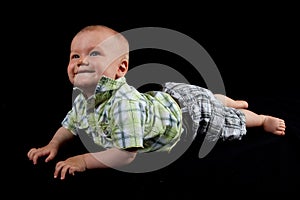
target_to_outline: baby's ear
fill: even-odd
[[[128,61],[127,59],[123,59],[122,62],[121,62],[117,72],[117,76],[120,77],[121,77],[125,76],[128,70]]]

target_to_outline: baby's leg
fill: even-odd
[[[286,126],[285,125],[285,121],[282,119],[271,116],[265,115],[259,115],[251,111],[244,109],[239,109],[243,112],[244,112],[246,119],[246,126],[249,127],[256,127],[261,126],[263,127],[265,131],[270,132],[277,135],[284,135]]]
[[[224,95],[220,94],[214,94],[215,97],[226,106],[235,108],[240,109],[244,109],[248,108],[248,103],[246,101],[242,100],[234,100]]]

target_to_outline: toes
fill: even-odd
[[[279,130],[284,130],[286,127],[284,125],[280,125],[282,126],[279,126]]]
[[[285,131],[275,131],[275,134],[280,135],[285,135]]]

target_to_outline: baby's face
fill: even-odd
[[[120,56],[124,53],[122,49],[119,40],[116,39],[116,36],[112,36],[112,32],[93,30],[95,31],[87,31],[80,33],[76,36],[74,38],[71,45],[71,50],[69,63],[68,68],[68,75],[70,80],[73,85],[78,87],[84,90],[88,90],[93,91],[97,84],[100,78],[104,75],[110,78],[115,79],[117,78],[118,69],[121,61]]]

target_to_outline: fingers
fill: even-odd
[[[60,179],[63,180],[66,178],[67,173],[74,176],[75,172],[84,171],[85,167],[80,165],[82,165],[81,156],[76,156],[68,159],[67,160],[58,162],[56,165],[54,173],[54,178],[56,178],[60,176]],[[57,150],[53,148],[46,146],[47,147],[37,148],[33,148],[28,151],[27,155],[30,161],[31,159],[34,165],[35,164],[36,164],[39,158],[43,156],[47,156],[47,157],[44,162],[47,162],[53,159],[57,153]]]
[[[33,152],[37,150],[36,148],[33,148],[29,150],[27,154],[27,156],[31,161],[32,159]]]
[[[28,160],[32,160],[33,164],[37,164],[38,159],[41,157],[45,156],[49,155],[48,156],[45,160],[45,162],[47,162],[53,159],[54,158],[54,154],[52,153],[51,152],[49,149],[45,148],[33,148],[28,151],[27,156],[30,159]]]
[[[45,160],[45,162],[48,162],[54,158],[54,154],[50,153],[49,155]]]
[[[58,162],[56,166],[54,174],[54,178],[58,178],[60,174],[60,179],[63,180],[66,178],[66,175],[69,171],[69,175],[70,174],[74,176],[76,171],[77,171],[79,170],[75,167],[71,165],[66,163],[65,161],[60,161],[62,162]]]
[[[37,148],[32,148],[32,150],[31,148],[27,154],[27,158],[28,156],[29,160],[32,160],[34,165],[35,164],[36,164],[38,159],[41,155],[41,151]]]
[[[56,165],[55,171],[54,174],[54,178],[57,178],[59,175],[60,173],[60,179],[63,180],[65,179],[65,176],[68,169],[68,165],[66,165],[62,160],[60,163],[59,161]]]

